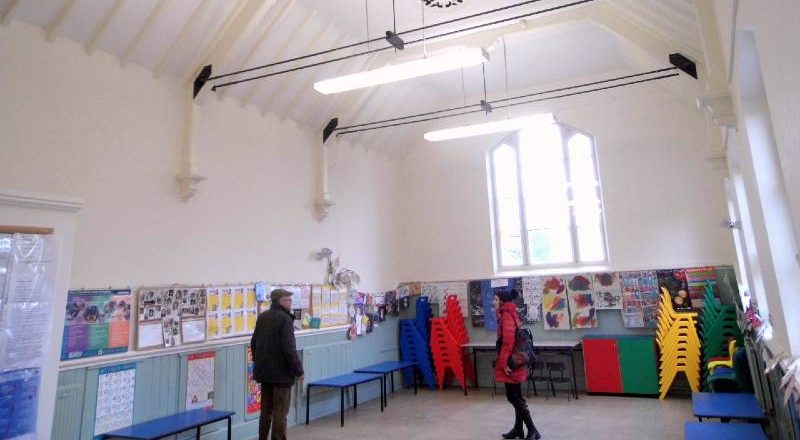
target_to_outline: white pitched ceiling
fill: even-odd
[[[702,58],[702,46],[698,31],[694,0],[596,0],[439,41],[411,46],[401,52],[385,51],[216,90],[217,96],[239,100],[242,106],[253,106],[318,130],[334,115],[345,125],[476,102],[483,97],[483,73],[480,66],[385,86],[323,97],[312,89],[313,81],[423,56],[423,50],[431,53],[457,45],[489,48],[491,60],[484,68],[488,95],[502,97],[508,90],[532,90],[554,84],[667,65],[666,53],[680,51],[699,62]],[[188,86],[204,63],[214,62],[214,75],[249,68],[372,38],[381,38],[387,29],[407,30],[516,4],[523,0],[468,0],[452,8],[427,8],[418,0],[0,0],[0,18],[5,24],[14,18],[43,28],[46,39],[68,38],[86,46],[89,54],[98,48],[118,57],[123,68],[131,62],[153,71],[154,76],[166,75],[183,79]],[[404,36],[407,41],[534,11],[541,11],[571,3],[567,0],[539,0],[526,5]],[[419,129],[405,127],[355,135],[352,139],[384,150],[403,146],[403,135],[419,135]],[[381,41],[327,55],[213,81],[217,84],[388,45]]]

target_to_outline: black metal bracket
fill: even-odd
[[[696,63],[680,53],[674,53],[669,55],[669,60],[671,64],[690,76],[698,80],[697,68],[696,70]]]
[[[323,145],[327,140],[330,136],[331,136],[338,125],[338,118],[334,117],[328,123],[324,128],[323,131]]]
[[[402,38],[398,36],[395,32],[387,30],[385,40],[391,44],[396,50],[403,50],[405,42]]]
[[[480,100],[480,106],[484,111],[487,115],[492,112],[493,109],[491,104],[485,100]]]
[[[202,69],[198,75],[195,79],[193,85],[193,98],[196,98],[197,96],[211,76],[212,72],[212,65],[205,65]]]

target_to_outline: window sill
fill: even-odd
[[[570,266],[557,265],[559,266],[541,266],[534,268],[500,268],[495,270],[495,275],[499,277],[541,276],[546,275],[558,275],[577,274],[591,272],[599,272],[610,271],[609,265],[603,263],[592,265]]]

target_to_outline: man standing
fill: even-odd
[[[271,440],[286,440],[287,418],[291,396],[291,388],[296,378],[302,381],[304,376],[303,367],[297,356],[293,323],[294,318],[291,313],[292,293],[282,289],[276,289],[271,292],[271,308],[259,316],[251,341],[251,348],[255,362],[253,377],[261,386],[261,412],[259,424],[259,440],[269,440],[269,432],[272,427]]]

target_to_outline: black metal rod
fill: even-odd
[[[267,78],[296,71],[328,64],[348,59],[392,49],[395,47],[388,46],[380,48],[358,52],[352,54],[300,66],[293,68],[281,70],[274,72],[215,85],[212,88],[215,92],[217,88],[227,87],[250,81]],[[531,16],[533,16],[582,4],[595,1],[596,0],[582,0],[550,8],[511,17],[440,34],[431,37],[421,38],[404,43],[407,45],[414,44],[428,40],[433,40],[447,36],[472,30],[490,26]],[[288,60],[229,74],[222,75],[208,79],[210,80],[217,79],[224,77],[281,64],[299,59],[308,58],[308,56],[304,56],[292,60]]]
[[[318,56],[362,45],[383,41],[383,37],[370,39],[322,51],[304,55],[289,59],[250,68],[218,75],[209,78],[209,80],[214,80],[275,66]],[[428,25],[417,28],[411,29],[397,33],[395,23],[395,35],[402,35],[421,31],[490,14],[542,1],[544,0],[530,0],[478,13],[467,16]]]
[[[655,77],[603,87],[588,90],[569,93],[548,97],[513,103],[495,107],[499,109],[540,102],[555,99],[573,96],[632,85],[673,77],[681,75],[677,73]],[[412,124],[441,119],[481,112],[484,110],[472,110],[463,112],[446,115],[437,116],[409,121],[352,130],[344,131],[337,133],[337,137],[343,135],[379,129]]]
[[[670,67],[634,74],[628,75],[602,80],[538,92],[506,98],[487,101],[491,104],[501,103],[505,102],[569,90],[586,87],[634,78],[652,74],[661,73],[666,71],[677,70],[677,67]],[[415,115],[398,117],[371,122],[339,127],[333,131],[344,131],[359,127],[386,123],[443,113],[447,113],[474,107],[480,104],[471,104],[457,107],[420,113]]]

